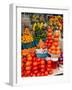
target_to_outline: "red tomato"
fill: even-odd
[[[47,67],[50,68],[53,66],[50,64],[48,64]]]
[[[26,68],[25,66],[25,70],[31,70],[31,66],[27,66]]]
[[[47,64],[52,64],[52,62],[53,61],[49,60],[48,59]]]
[[[27,60],[32,60],[32,58],[33,57],[29,56],[28,55]]]
[[[32,61],[27,61],[26,64],[26,66],[30,66],[32,63]]]
[[[32,70],[37,70],[38,68],[38,66],[34,66],[33,68],[32,66]]]
[[[33,64],[33,66],[37,66],[38,65],[37,61],[34,61]]]
[[[22,57],[22,62],[26,62],[26,58],[24,57]]]
[[[27,76],[28,75],[29,75],[31,71],[28,70],[25,72]]]
[[[36,74],[38,73],[38,70],[35,70],[33,71],[35,75]]]
[[[35,57],[33,57],[33,61],[36,61],[37,58]]]
[[[49,32],[48,35],[48,37],[52,36],[52,32]]]
[[[38,71],[37,76],[41,76],[41,75]]]
[[[31,78],[33,75],[32,71],[30,74]]]
[[[52,43],[53,42],[52,38],[50,41],[49,39],[49,43]]]
[[[45,68],[45,65],[44,64],[39,66],[42,68]]]
[[[47,43],[50,41],[47,39],[46,42]]]
[[[40,69],[41,72],[45,72],[45,69]]]
[[[54,41],[58,42],[59,40],[59,38],[54,37]]]
[[[48,75],[48,71],[45,71],[45,76],[47,76]]]
[[[47,68],[47,72],[48,71],[52,70],[52,68]]]
[[[56,47],[60,44],[58,42],[54,42],[54,44]]]
[[[46,75],[42,72],[41,75],[42,76]]]
[[[48,36],[48,40],[51,40],[52,38],[52,36]]]
[[[51,70],[47,73],[51,75],[52,73],[53,75],[53,70]]]
[[[36,75],[35,73],[32,74],[34,78]]]
[[[41,59],[40,63],[42,64],[40,65],[45,64],[45,60],[43,59]]]

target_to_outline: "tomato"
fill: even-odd
[[[52,32],[49,32],[48,35],[48,37],[52,36]]]
[[[41,76],[44,76],[44,73],[42,71]]]
[[[60,44],[58,42],[54,42],[54,46],[56,47]]]
[[[31,69],[33,70],[37,70],[38,68],[38,66],[35,66]]]
[[[40,63],[44,65],[45,64],[45,60],[43,59],[41,59]]]
[[[37,76],[41,76],[41,75],[38,71]]]
[[[31,78],[33,75],[32,71],[30,74]]]
[[[50,41],[49,39],[49,43],[52,43],[53,42],[52,38]]]
[[[27,76],[28,75],[29,75],[31,71],[28,70],[25,72]]]
[[[24,63],[21,63],[21,68],[23,68],[24,67]]]
[[[34,56],[32,60],[35,61],[36,61],[37,58],[35,57]]]
[[[48,36],[48,40],[52,39],[52,36]]]
[[[50,68],[53,66],[50,64],[48,64],[47,67]]]
[[[52,60],[48,60],[47,63],[48,64],[52,64]]]
[[[34,77],[37,75],[34,73],[31,75]]]
[[[53,70],[51,69],[53,68],[48,68],[47,66],[47,71]]]
[[[36,74],[38,73],[38,70],[34,70],[33,73]]]
[[[26,62],[26,58],[24,57],[22,57],[22,62]]]
[[[44,63],[43,65],[40,65],[40,68],[45,68],[45,67]]]
[[[46,42],[47,43],[50,41],[47,39]]]
[[[39,70],[42,72],[44,72],[46,70],[43,68]]]
[[[26,60],[32,60],[32,57],[30,56],[26,58],[28,59]]]
[[[26,68],[25,66],[25,70],[31,70],[31,66],[27,66]]]
[[[58,42],[59,40],[59,38],[54,37],[54,41]]]
[[[32,61],[27,61],[25,65],[28,66],[30,66],[32,63]]]
[[[35,53],[31,53],[31,57],[34,58],[35,57]]]
[[[55,54],[55,50],[52,50],[51,53],[54,54]]]
[[[47,73],[50,75],[53,74],[53,70],[51,70]]]
[[[45,76],[47,76],[48,75],[48,71],[45,71]]]
[[[38,65],[37,61],[34,61],[33,64],[33,66],[37,66]]]
[[[48,49],[48,52],[51,53],[51,49]]]
[[[60,54],[60,50],[57,50],[56,54],[57,52],[58,56]]]

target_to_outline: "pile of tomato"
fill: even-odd
[[[33,54],[32,55],[30,54],[25,57],[22,57],[22,62],[21,66],[22,64],[21,69],[21,76],[23,77],[27,77],[31,76],[29,77],[38,76],[47,76],[53,74],[53,68],[54,70],[57,66],[58,68],[58,66],[57,62],[53,62],[51,59],[47,61],[43,58],[39,58],[35,56],[37,55]]]

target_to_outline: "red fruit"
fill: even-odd
[[[52,36],[48,36],[48,40],[51,40],[52,38]]]
[[[30,66],[32,63],[32,61],[27,61],[26,64],[26,66]]]
[[[26,62],[26,58],[24,57],[22,57],[22,62]]]
[[[41,76],[44,76],[44,73],[42,71]]]
[[[48,46],[48,44],[49,43],[45,42],[45,45]]]
[[[45,60],[43,59],[41,59],[40,63],[42,64],[40,65],[45,64]]]
[[[50,64],[48,64],[47,67],[50,68],[53,66]]]
[[[49,43],[52,43],[53,42],[52,38],[50,41],[49,39]]]
[[[37,76],[41,76],[39,72],[38,71]]]
[[[46,42],[47,43],[50,41],[47,39]]]
[[[28,70],[25,72],[27,76],[28,75],[29,75],[31,71]]]
[[[52,36],[52,32],[49,32],[48,35],[48,37]]]
[[[58,37],[54,37],[54,41],[57,41],[58,43],[59,39]]]
[[[37,66],[38,65],[37,61],[34,61],[33,64],[33,66]]]
[[[54,46],[57,47],[58,47],[59,43],[58,42],[54,42]]]
[[[25,66],[25,70],[31,70],[31,66],[27,66],[26,68]]]
[[[41,72],[45,72],[45,69],[40,69]]]
[[[38,66],[35,66],[31,69],[33,70],[37,70],[38,68]]]
[[[45,68],[45,67],[44,63],[43,65],[40,65],[40,68]]]
[[[35,73],[32,74],[35,78],[36,74]]]
[[[52,64],[52,62],[53,61],[49,60],[48,59],[47,64]]]
[[[35,75],[36,74],[38,73],[38,70],[35,70],[33,71]]]
[[[28,58],[27,56],[27,60],[30,60],[28,61],[32,60],[32,58],[30,55]]]
[[[48,71],[45,71],[45,76],[47,76],[48,75]]]
[[[31,57],[35,57],[35,53],[31,53]]]
[[[30,74],[31,78],[33,75],[32,71]]]
[[[53,70],[51,69],[53,68],[48,68],[47,66],[47,71]]]
[[[33,57],[33,61],[36,61],[37,58],[35,57]]]
[[[51,75],[52,73],[53,75],[53,70],[51,70],[47,73]]]

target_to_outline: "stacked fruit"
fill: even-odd
[[[52,45],[49,49],[49,52],[54,55],[60,55],[60,51],[59,42],[60,33],[57,31],[55,31],[53,41]]]
[[[22,57],[22,62],[21,66],[22,64],[21,71],[21,76],[23,77],[32,76],[30,77],[35,76],[45,76],[49,75],[53,73],[52,68],[52,61],[50,60],[47,61],[43,58],[38,58],[34,55],[29,55],[31,54],[27,55],[26,57]]]
[[[47,36],[46,45],[49,49],[52,45],[52,40],[53,42],[52,37],[52,30],[49,26],[48,29]]]

